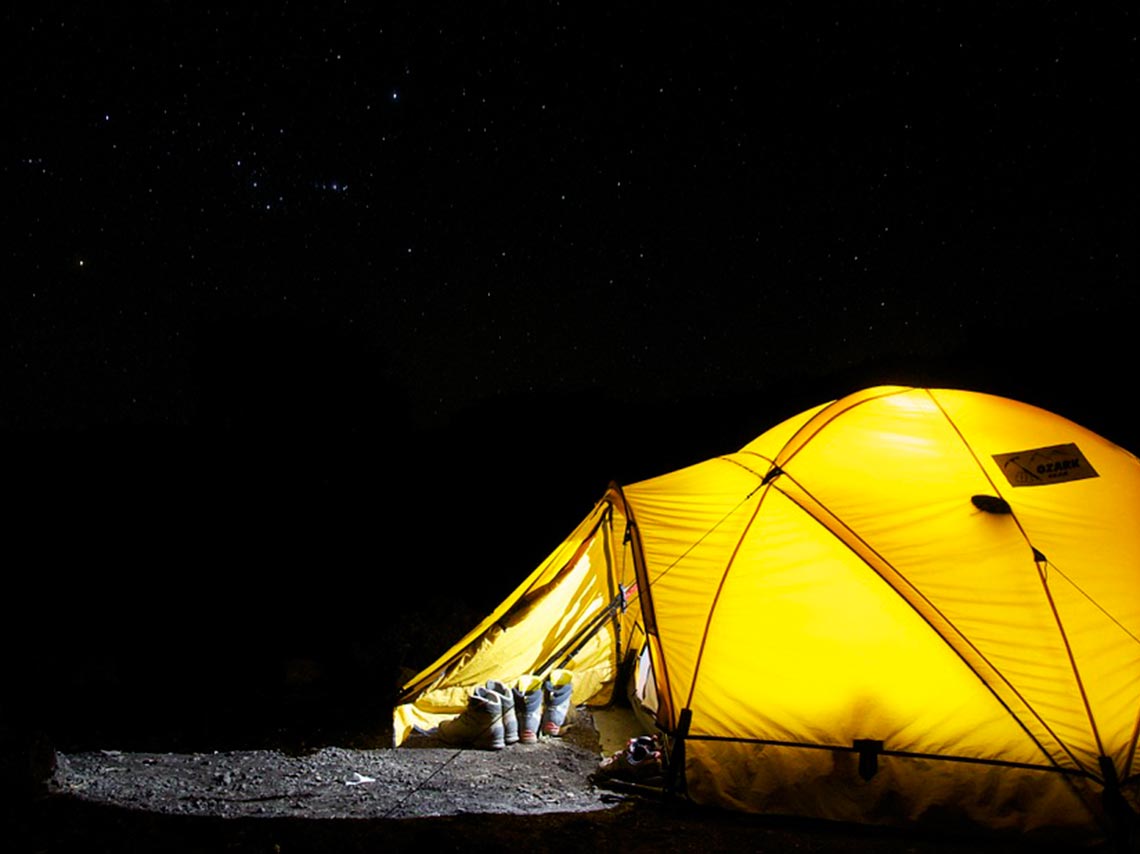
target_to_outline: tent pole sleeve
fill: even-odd
[[[617,610],[622,600],[623,595],[620,591],[616,597],[581,630],[543,663],[536,671],[536,675],[544,675],[557,661],[562,667],[576,655],[591,638],[605,625],[607,621]]]
[[[618,506],[627,522],[642,619],[646,635],[655,639],[657,652],[652,653],[655,680],[657,685],[659,705],[657,718],[663,729],[670,730],[674,725],[674,700],[666,662],[663,655],[657,653],[661,648],[661,639],[658,631],[649,576],[637,521],[620,485],[613,482],[606,497]]]

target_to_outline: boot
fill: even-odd
[[[561,731],[566,726],[565,722],[569,709],[572,692],[572,675],[571,671],[555,669],[551,672],[544,684],[545,706],[542,716],[542,731],[545,735],[554,736],[559,736]]]
[[[455,746],[497,750],[505,747],[502,717],[502,705],[498,695],[482,687],[477,687],[468,699],[468,707],[463,713],[456,717],[441,723],[438,728],[438,735],[444,742]]]
[[[536,744],[542,716],[543,682],[537,675],[525,674],[518,679],[513,691],[519,738],[520,742],[526,744]]]
[[[515,704],[513,692],[505,683],[497,680],[489,680],[486,684],[486,689],[499,697],[501,705],[501,712],[505,746],[513,745],[519,741],[519,730],[518,721],[515,711]]]
[[[638,737],[629,740],[625,749],[617,752],[602,761],[594,776],[599,780],[618,780],[653,785],[662,784],[664,775],[660,737],[655,735]]]

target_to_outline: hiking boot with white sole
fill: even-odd
[[[503,682],[498,680],[489,680],[486,684],[486,689],[499,697],[501,705],[501,715],[504,733],[504,741],[507,746],[513,745],[519,741],[519,728],[518,721],[515,711],[514,691]]]
[[[549,736],[558,737],[566,727],[566,720],[570,706],[572,691],[572,672],[565,670],[556,669],[551,672],[543,686],[545,705],[542,715],[542,733]]]
[[[467,709],[458,716],[441,723],[438,728],[438,735],[445,743],[455,746],[497,750],[505,747],[501,700],[498,695],[481,686],[475,689],[468,699]]]
[[[524,744],[533,744],[537,742],[542,718],[543,682],[540,677],[530,674],[525,674],[518,679],[513,689],[515,711],[517,718],[519,741]]]

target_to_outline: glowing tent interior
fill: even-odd
[[[575,671],[575,703],[606,704],[632,674],[632,694],[668,738],[675,787],[695,800],[744,810],[863,822],[969,821],[995,829],[1069,828],[1081,833],[1105,826],[1104,802],[1138,806],[1140,707],[1140,461],[1127,451],[1064,418],[1029,405],[972,391],[878,386],[811,409],[772,428],[738,451],[645,481],[609,490],[567,539],[484,621],[406,685],[394,714],[396,743],[461,711],[472,685],[561,667]]]

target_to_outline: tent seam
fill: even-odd
[[[1067,656],[1074,679],[1100,756],[1105,756],[1103,742],[1081,673],[1062,619],[1055,602],[1046,575],[1042,572],[1041,563],[1035,559],[1039,579]],[[930,389],[924,389],[926,393],[970,455],[982,476],[998,496],[1004,500],[1002,493],[983,465],[979,456],[964,434]],[[1040,555],[1034,546],[1027,532],[1011,506],[1010,516],[1028,547],[1035,556]]]
[[[764,502],[767,490],[760,494],[752,514],[740,535],[726,564],[710,605],[700,644],[694,663],[688,696],[684,707],[690,707],[693,699],[710,630],[724,586],[739,554],[744,541],[756,520]],[[735,512],[756,493],[754,489],[728,515]]]
[[[792,451],[789,456],[781,461],[781,456],[798,438],[804,431],[817,417],[840,401],[835,400],[803,424],[785,443],[777,455],[773,465],[779,465],[781,468],[789,463],[821,432],[834,421],[856,408],[885,398],[918,390],[926,391],[926,389],[917,389],[909,387],[898,387],[878,395],[866,397],[848,404],[843,409],[827,416],[824,422],[809,436],[799,443],[799,447]]]
[[[843,522],[791,475],[785,472],[785,476],[789,479],[816,505],[888,568],[903,581],[910,590],[936,613],[997,677],[1025,707],[1070,759],[1081,769],[1085,770],[1083,765],[1026,699],[940,609],[931,602],[907,577],[853,530]],[[864,560],[869,569],[877,575],[909,605],[912,609],[958,657],[963,663],[988,690],[1044,755],[1060,767],[1056,760],[988,681],[923,613],[886,578],[875,566]],[[776,489],[803,512],[813,519],[851,551],[855,551],[851,544],[786,491],[775,485]]]

